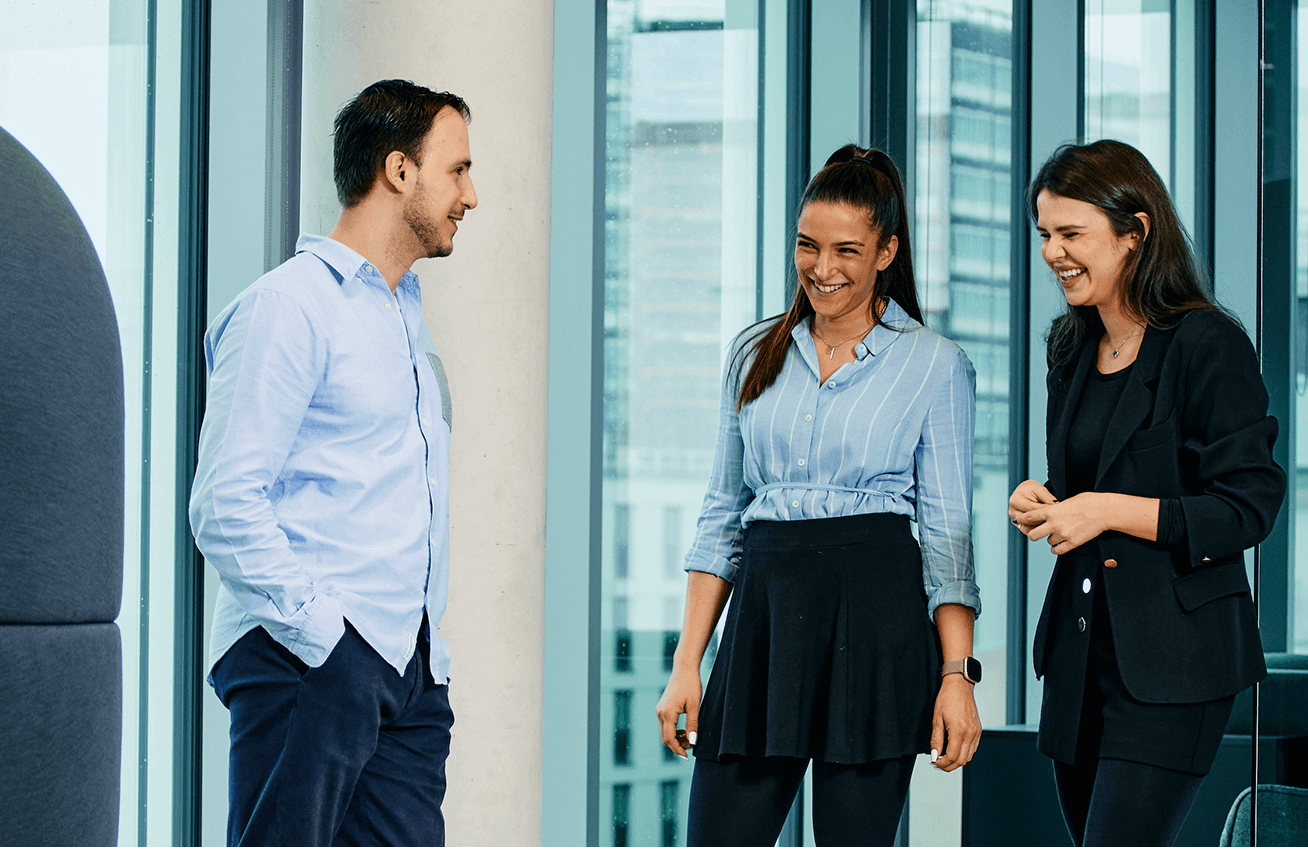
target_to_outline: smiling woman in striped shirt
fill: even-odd
[[[974,618],[980,607],[973,569],[970,525],[975,371],[959,347],[923,326],[915,288],[902,182],[888,155],[848,145],[834,152],[803,193],[794,258],[799,283],[789,312],[752,326],[736,339],[727,363],[714,468],[686,567],[689,573],[686,613],[671,676],[657,710],[664,743],[679,755],[696,754],[688,823],[689,844],[773,845],[810,760],[813,765],[813,829],[820,844],[887,845],[893,841],[917,753],[930,751],[938,769],[953,770],[971,760],[981,728],[972,691],[981,669],[971,655]],[[729,596],[732,602],[708,687],[701,692],[700,661]]]

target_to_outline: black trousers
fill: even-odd
[[[720,760],[696,758],[692,781],[688,821],[688,846],[774,846],[809,763],[809,759],[788,757],[748,757],[723,755]],[[818,846],[892,846],[905,802],[916,756],[910,756],[852,765],[813,761],[813,830]]]
[[[217,696],[231,711],[228,842],[231,846],[444,845],[444,823],[440,808],[446,789],[445,767],[453,721],[446,685],[433,682],[429,670],[426,620],[418,647],[403,676],[378,655],[347,621],[345,633],[322,666],[312,669],[259,627],[244,635],[215,666],[212,676]]]
[[[1086,758],[1074,765],[1055,761],[1054,768],[1057,791],[1066,824],[1075,846],[1173,846],[1204,777],[1172,769],[1112,758]]]

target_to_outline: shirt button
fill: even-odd
[[[1092,584],[1090,578],[1083,579],[1082,588],[1083,593],[1088,594],[1091,592]]]
[[[837,383],[833,381],[830,382],[829,381],[827,386],[828,386],[834,389],[837,385]]]
[[[373,270],[369,264],[365,264],[362,266],[362,270],[364,273],[371,274]]]
[[[798,508],[799,504],[798,500],[796,500],[791,503],[793,508]]]
[[[1087,625],[1086,621],[1083,617],[1078,619],[1078,628],[1080,632],[1085,632]]]
[[[429,478],[429,483],[433,485],[437,483],[435,479],[433,478]]]
[[[1115,568],[1118,566],[1118,562],[1111,558],[1106,560],[1105,560],[1103,565],[1108,568]]]
[[[427,417],[423,417],[421,421],[424,426],[426,426],[430,425],[430,421]]]
[[[805,420],[806,422],[811,421],[813,417],[811,416],[813,415],[809,414],[805,416]]]
[[[387,303],[385,309],[389,311],[390,309],[391,311],[392,307],[391,303]]]
[[[805,459],[799,459],[797,462],[798,466],[803,467],[806,463]]]

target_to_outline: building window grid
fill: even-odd
[[[661,846],[669,847],[678,845],[678,832],[679,820],[678,816],[680,795],[680,782],[676,779],[661,781],[660,786],[660,800]]]
[[[632,716],[632,704],[633,692],[629,690],[616,690],[614,694],[614,765],[628,765],[632,763],[631,752],[632,730],[631,726]]]
[[[618,847],[629,846],[629,832],[630,802],[632,786],[626,783],[618,783],[613,786],[612,793],[612,824],[613,846]]]
[[[978,377],[978,463],[986,453],[997,460],[1006,459],[1009,412],[1006,383],[1000,379],[1008,367],[1007,337],[1010,331],[1007,320],[1008,246],[1006,241],[983,258],[980,251],[960,269],[951,270],[951,286],[955,288],[946,320],[950,326],[947,332],[965,341],[979,368],[988,372],[986,381]],[[967,186],[971,205],[962,203],[950,210],[953,225],[996,225],[989,235],[1003,228],[1002,237],[1009,237],[1003,222],[1011,210],[1008,168],[1011,121],[1006,115],[996,115],[993,109],[1010,103],[982,90],[985,77],[1002,82],[1006,92],[1010,60],[1001,58],[983,62],[966,50],[955,50],[954,59],[974,79],[956,88],[952,127],[956,130],[949,142],[955,169],[974,169],[962,177],[973,181]],[[988,345],[984,326],[989,323],[992,331],[1005,337],[1000,346]],[[989,442],[991,451],[983,450],[983,432],[1002,438]],[[982,185],[987,166],[991,168],[989,198]],[[983,302],[992,305],[989,311],[972,310]],[[1308,305],[1308,298],[1300,294],[1300,305]],[[1297,348],[1305,343],[1297,336],[1293,343]],[[1298,381],[1305,383],[1300,369]],[[973,238],[972,247],[980,244]]]

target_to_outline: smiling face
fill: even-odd
[[[1117,236],[1107,216],[1093,204],[1056,195],[1044,190],[1037,196],[1038,228],[1042,241],[1042,257],[1055,273],[1069,305],[1116,309],[1123,304],[1123,271],[1130,253],[1138,246],[1139,236],[1135,233]]]
[[[879,232],[869,225],[867,211],[848,205],[815,201],[808,204],[800,214],[794,260],[799,280],[817,316],[830,323],[849,316],[851,324],[865,324],[872,313],[870,305],[877,274],[889,266],[897,250],[897,238],[893,235],[878,249]]]
[[[438,113],[424,141],[422,159],[413,189],[404,206],[404,220],[420,243],[427,258],[448,256],[453,250],[452,240],[465,211],[477,206],[477,196],[470,175],[471,163],[467,125],[460,113],[448,105]]]

